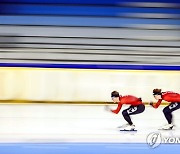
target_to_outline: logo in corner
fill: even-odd
[[[148,135],[146,141],[149,146],[149,147],[154,148],[158,147],[161,143],[162,142],[162,138],[160,132],[153,132],[149,134]]]

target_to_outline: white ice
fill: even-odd
[[[146,106],[146,110],[142,113],[138,115],[131,116],[134,123],[138,131],[136,132],[120,132],[117,127],[121,125],[126,123],[121,113],[123,109],[127,108],[129,106],[123,106],[123,107],[118,115],[108,112],[104,109],[104,105],[84,105],[50,104],[0,104],[0,142],[3,143],[26,142],[42,142],[54,142],[52,143],[61,142],[96,142],[127,143],[125,142],[138,143],[146,143],[146,138],[149,133],[158,131],[159,127],[167,123],[163,115],[162,110],[164,106],[159,107],[158,109],[154,109],[149,106]],[[176,125],[175,129],[171,131],[160,131],[165,136],[173,136],[180,137],[180,110],[174,112],[174,121]],[[111,108],[117,108],[114,104]]]

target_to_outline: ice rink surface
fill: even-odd
[[[102,153],[106,153],[109,151],[103,147],[104,146],[108,147],[112,154],[124,149],[130,150],[138,150],[147,149],[146,144],[146,139],[149,133],[157,132],[159,127],[167,123],[163,115],[162,110],[164,106],[154,109],[147,105],[144,112],[138,115],[131,116],[133,121],[136,126],[137,132],[121,132],[117,127],[126,123],[121,113],[123,109],[129,107],[124,105],[118,115],[105,111],[104,105],[84,105],[50,104],[0,104],[0,153],[7,154],[11,154],[6,149],[15,149],[22,146],[29,146],[37,152],[37,147],[44,147],[43,150],[48,151],[47,149],[56,149],[56,151],[60,150],[61,153],[71,153],[71,151],[66,150],[63,152],[62,149],[70,149],[74,147],[78,147],[82,150],[85,148],[87,153],[87,148],[91,149],[96,148],[96,151],[91,153],[98,153],[98,148],[101,152],[101,145],[104,152]],[[180,110],[174,112],[174,120],[176,127],[170,131],[159,131],[163,137],[180,137]],[[176,149],[180,150],[180,144],[173,144],[176,145]],[[116,108],[116,105],[111,105],[112,110]],[[168,151],[168,146],[163,149]],[[83,150],[76,153],[84,153]],[[173,149],[169,147],[169,149]]]

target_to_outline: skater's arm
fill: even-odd
[[[157,103],[151,105],[155,108],[158,108],[162,101],[162,99],[159,99]]]
[[[113,110],[110,111],[114,113],[117,114],[118,114],[122,106],[121,102],[120,104],[119,102],[118,105],[117,109]]]

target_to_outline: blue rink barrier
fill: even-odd
[[[69,7],[62,5],[63,6],[55,5],[47,5],[19,4],[1,4],[1,7],[5,9],[0,10],[1,14],[23,15],[62,15],[68,16],[66,15],[72,16],[70,15],[77,16],[111,16],[109,17],[113,16],[115,17],[122,16],[127,13],[143,13],[141,14],[148,13],[162,13],[169,14],[174,15],[172,14],[179,15],[180,13],[180,9],[164,8],[142,8],[122,7],[106,7],[98,6],[100,7],[84,6],[67,6]]]
[[[54,3],[59,4],[63,3],[64,4],[96,4],[103,5],[101,4],[112,5],[117,5],[124,2],[146,2],[148,1],[146,0],[105,0],[101,1],[93,0],[1,0],[1,2],[5,2],[8,3],[6,2],[15,3],[42,3],[49,4]],[[153,2],[168,3],[180,3],[179,0],[152,0],[147,2]]]
[[[180,149],[180,145],[178,144],[162,144],[157,147],[153,149],[149,147],[146,143],[16,143],[12,144],[6,143],[1,143],[0,146],[0,153],[3,154],[142,154],[168,154],[170,153],[175,154],[179,154]]]
[[[78,69],[102,69],[119,70],[162,70],[175,71],[179,71],[180,69],[180,65],[114,65],[96,64],[56,64],[38,63],[0,63],[0,67],[18,67],[35,68],[61,68]]]

